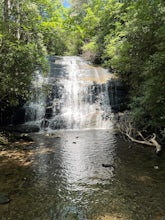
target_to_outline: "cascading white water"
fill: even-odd
[[[31,98],[31,100],[25,104],[25,122],[33,124],[34,123],[40,125],[41,121],[42,121],[45,115],[45,103],[46,97],[44,93],[43,92],[43,87],[45,83],[46,85],[48,81],[47,78],[44,78],[39,71],[36,71],[34,79],[32,82],[32,88],[33,92]]]
[[[47,81],[47,79],[36,78],[35,86],[38,82],[38,87],[41,87],[45,81],[49,88],[47,96],[43,94],[35,94],[36,97],[34,101],[26,105],[26,109],[27,121],[30,121],[30,123],[38,123],[42,129],[108,129],[112,127],[112,120],[113,116],[111,109],[108,91],[108,81],[111,77],[111,74],[106,70],[100,67],[95,67],[89,64],[80,57],[74,57],[67,56],[63,57],[51,57],[50,62],[51,67],[50,74]],[[30,114],[36,116],[29,117]],[[41,79],[39,84],[38,79]],[[39,93],[42,93],[41,89]]]

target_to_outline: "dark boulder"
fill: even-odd
[[[6,204],[10,202],[11,201],[9,197],[6,195],[2,193],[0,193],[0,204]]]

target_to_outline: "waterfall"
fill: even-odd
[[[50,57],[50,72],[47,77],[43,77],[41,74],[37,73],[33,83],[34,91],[31,101],[25,105],[26,112],[25,117],[26,124],[37,124],[40,128],[45,130],[66,129],[108,129],[112,128],[113,113],[112,113],[109,96],[109,85],[108,83],[112,76],[106,69],[99,67],[95,67],[89,64],[80,57],[68,56],[62,57]]]

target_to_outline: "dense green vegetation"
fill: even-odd
[[[70,0],[71,7],[66,9],[61,5],[61,1],[39,0],[27,0],[10,2],[10,0],[5,0],[1,2],[0,44],[1,48],[0,65],[0,100],[1,108],[7,106],[16,105],[26,98],[29,93],[29,84],[34,70],[39,69],[45,70],[46,65],[44,61],[46,54],[62,55],[64,54],[73,55],[81,54],[93,62],[100,63],[115,72],[127,85],[129,89],[129,107],[132,113],[132,118],[138,128],[144,128],[153,132],[160,131],[165,133],[165,71],[164,67],[165,59],[165,5],[163,0],[92,0]]]
[[[47,72],[48,68],[46,55],[51,53],[58,54],[62,54],[65,46],[61,40],[61,36],[63,31],[61,27],[62,22],[65,11],[60,1],[34,0],[26,0],[22,1],[18,0],[13,1],[9,0],[0,1],[0,51],[0,109],[1,121],[4,121],[4,117],[6,117],[6,112],[11,115],[11,109],[16,106],[22,105],[29,96],[31,87],[30,86],[33,75],[36,70],[44,72]]]

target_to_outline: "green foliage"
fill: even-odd
[[[43,72],[47,71],[46,51],[46,47],[44,45],[43,36],[40,30],[41,28],[39,23],[41,20],[40,14],[37,6],[35,3],[28,0],[22,2],[16,1],[11,5],[9,0],[7,0],[2,3],[2,10],[0,13],[2,19],[0,23],[0,107],[0,113],[13,106],[21,105],[29,97],[31,81],[35,70],[40,70]],[[8,10],[3,10],[6,6],[8,2]]]
[[[160,128],[164,127],[165,123],[165,83],[164,85],[165,77],[165,73],[164,69],[165,57],[164,53],[165,45],[164,38],[165,36],[163,15],[165,11],[163,13],[163,2],[159,1],[152,2],[143,1],[143,7],[139,3],[135,4],[135,9],[139,9],[134,16],[134,18],[128,25],[128,38],[127,40],[131,46],[132,51],[129,55],[129,61],[131,68],[131,70],[127,79],[131,88],[131,95],[133,98],[131,103],[132,111],[136,113],[135,121],[136,119],[138,125],[144,126],[144,121],[149,126],[153,128],[160,127]],[[135,100],[135,97],[139,97],[139,98]],[[141,120],[137,121],[137,119],[138,118]],[[139,108],[141,110],[139,113]]]
[[[84,43],[83,48],[82,46],[83,53],[86,59],[87,59],[93,62],[98,62],[96,61],[100,59],[100,58],[98,54],[99,50],[99,46],[98,45],[95,37],[94,36],[91,40],[91,41]]]
[[[165,56],[164,52],[156,52],[155,54],[151,56],[149,61],[146,63],[145,68],[142,74],[143,76],[143,81],[140,86],[141,92],[139,98],[140,99],[134,100],[134,101],[131,105],[134,113],[135,112],[136,113],[135,118],[138,123],[139,114],[142,118],[147,120],[145,121],[148,125],[154,127],[152,128],[158,127],[162,128],[165,124],[165,69],[164,71]],[[138,112],[141,108],[141,112],[137,114],[137,110]]]
[[[40,33],[42,33],[43,37],[44,44],[47,49],[48,53],[54,55],[63,55],[66,50],[65,35],[65,30],[64,25],[65,17],[67,16],[67,12],[65,8],[62,5],[60,1],[51,1],[39,0],[37,1],[40,12],[41,19],[40,20]]]
[[[93,1],[81,1],[80,4],[75,0],[73,5],[72,12],[75,15],[70,25],[75,27],[71,31],[73,36],[78,27],[80,27],[79,37],[83,43],[75,45],[84,53],[86,57],[94,61],[99,58],[103,65],[112,69],[117,72],[119,77],[127,84],[130,92],[130,106],[133,119],[138,127],[151,127],[153,130],[158,127],[163,130],[165,125],[165,72],[164,68],[165,58],[165,19],[165,6],[163,0],[147,1],[149,0],[130,1],[132,0],[126,1],[108,0],[102,1],[97,0]]]
[[[27,98],[28,98],[31,81],[34,71],[38,68],[46,69],[46,62],[44,61],[44,57],[41,57],[38,52],[38,49],[35,44],[21,45],[17,43],[9,41],[5,39],[3,42],[3,48],[1,51],[0,61],[1,65],[0,72],[1,79],[0,84],[1,82],[0,92],[1,96],[0,100],[1,104],[1,110],[4,108],[11,106],[15,106]]]
[[[7,145],[8,144],[8,140],[4,135],[3,133],[0,133],[0,147],[4,145]]]
[[[9,0],[5,0],[0,2],[0,54],[0,111],[1,121],[4,121],[3,117],[7,117],[15,107],[23,105],[26,100],[30,97],[31,89],[31,82],[34,76],[36,69],[44,74],[44,73],[48,72],[47,54],[59,55],[63,55],[66,50],[66,42],[67,34],[64,25],[65,18],[67,15],[67,11],[62,5],[60,0],[55,1],[47,0],[27,0],[21,1],[17,0],[13,1]]]

